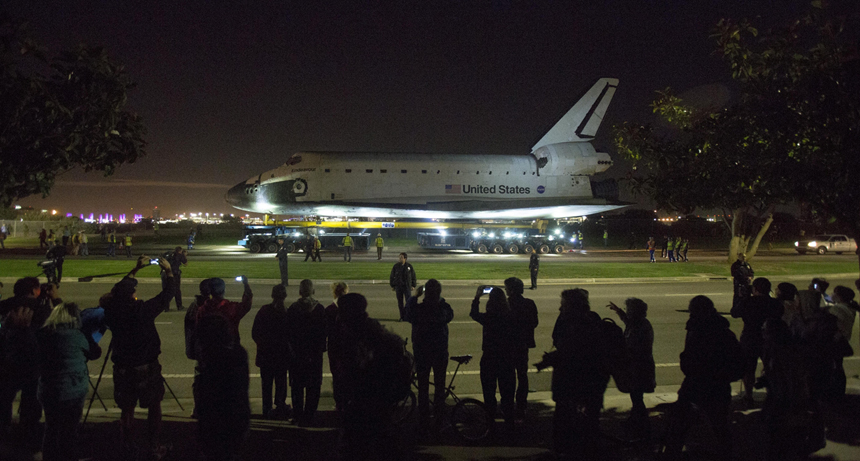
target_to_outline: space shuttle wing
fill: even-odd
[[[533,152],[542,146],[559,143],[589,141],[595,136],[618,85],[618,79],[612,78],[600,78],[576,103],[532,148]]]

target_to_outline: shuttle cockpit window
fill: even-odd
[[[288,166],[295,165],[301,162],[302,158],[300,154],[294,154],[287,160],[286,165]]]

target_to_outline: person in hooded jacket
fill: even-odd
[[[289,327],[286,308],[284,304],[287,294],[286,286],[276,284],[272,289],[272,303],[263,306],[256,315],[252,329],[252,337],[256,344],[257,348],[255,363],[260,369],[262,389],[262,409],[264,417],[270,418],[276,415],[286,417],[289,411],[289,407],[286,403],[287,391],[287,379],[292,353],[288,335]],[[273,382],[275,388],[274,415],[272,405],[272,392]]]
[[[412,346],[415,358],[418,386],[418,395],[419,413],[423,422],[429,418],[429,376],[432,368],[434,376],[434,412],[439,415],[444,405],[448,354],[448,323],[454,318],[453,308],[441,297],[442,287],[436,279],[429,279],[425,285],[418,287],[417,295],[409,298],[404,308],[404,320],[412,324]],[[421,302],[417,301],[423,294],[425,299]]]
[[[314,293],[313,281],[305,279],[300,282],[299,290],[300,298],[287,309],[286,322],[288,326],[289,343],[294,354],[290,369],[290,384],[292,388],[292,400],[295,422],[303,426],[311,425],[319,403],[322,381],[323,354],[326,350],[326,327],[324,306],[312,297]]]
[[[75,303],[58,304],[38,333],[41,374],[39,380],[38,396],[45,412],[45,432],[42,446],[43,460],[77,460],[75,448],[80,418],[89,388],[87,361],[97,359],[101,354],[101,350],[97,344],[88,342],[80,330],[80,311]]]
[[[707,418],[717,439],[718,459],[730,459],[732,448],[729,424],[732,379],[726,370],[734,366],[729,350],[732,343],[738,343],[735,335],[729,328],[729,322],[717,312],[712,301],[708,297],[700,295],[693,298],[689,304],[689,319],[686,325],[687,331],[684,350],[680,355],[680,365],[685,377],[678,392],[678,399],[671,407],[663,449],[664,459],[678,459],[681,455],[687,430],[698,417],[694,410],[695,405]]]

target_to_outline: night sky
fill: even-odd
[[[50,198],[28,197],[18,204],[75,213],[148,214],[157,205],[164,217],[183,212],[240,213],[222,201],[227,188],[284,162],[293,153],[300,150],[528,154],[531,147],[598,77],[618,77],[621,83],[594,146],[618,159],[608,137],[612,125],[628,120],[647,121],[655,90],[671,87],[678,93],[702,87],[698,93],[722,100],[729,77],[724,63],[714,53],[709,31],[721,17],[761,19],[762,24],[778,23],[804,12],[809,1],[739,0],[476,1],[300,2],[274,1],[67,1],[11,0],[4,7],[13,16],[31,21],[38,41],[53,50],[72,47],[79,42],[104,46],[139,85],[131,94],[130,108],[142,115],[148,128],[146,158],[124,166],[110,178],[75,170],[61,176]],[[624,165],[616,165],[605,174],[622,175]]]

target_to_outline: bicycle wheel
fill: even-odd
[[[410,392],[402,399],[395,404],[392,414],[392,422],[397,425],[401,424],[410,418],[416,406],[416,397],[414,392],[410,390]]]
[[[471,442],[479,441],[487,437],[491,430],[493,423],[482,401],[471,398],[466,398],[459,401],[455,406],[450,415],[450,419],[451,425],[455,430],[459,437],[466,441]]]

